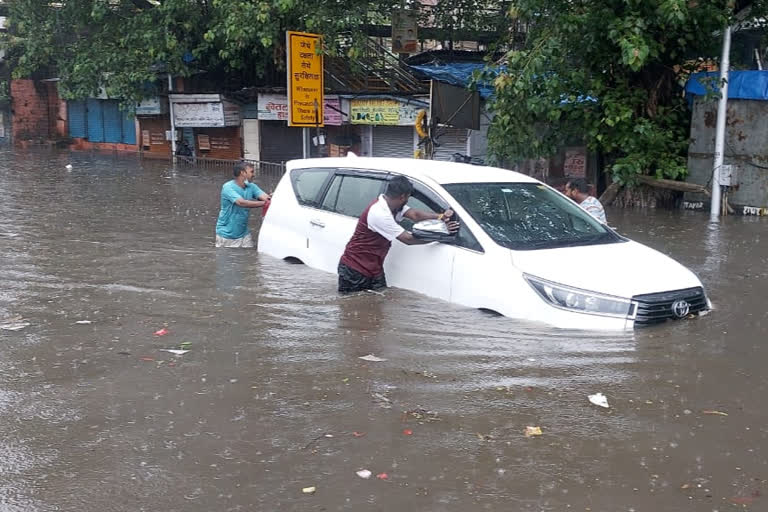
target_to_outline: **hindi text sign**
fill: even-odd
[[[305,127],[324,126],[324,102],[323,57],[321,51],[321,35],[289,31],[286,33],[287,45],[287,62],[288,96],[289,111],[288,122],[289,126]]]

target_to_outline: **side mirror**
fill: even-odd
[[[418,239],[446,243],[455,243],[457,235],[457,233],[451,233],[444,222],[441,220],[432,219],[434,220],[424,220],[413,225],[412,230],[413,236]]]

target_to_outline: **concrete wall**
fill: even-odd
[[[738,100],[729,100],[728,107],[724,164],[732,164],[733,173],[732,186],[728,192],[728,202],[739,214],[752,212],[743,207],[768,208],[768,101]],[[710,184],[712,173],[717,105],[717,101],[704,102],[700,97],[694,101],[688,159],[688,182],[704,185]],[[686,193],[684,206],[691,209],[708,209],[708,199],[702,195]]]

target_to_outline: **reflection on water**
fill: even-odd
[[[18,332],[0,331],[0,511],[96,510],[457,510],[723,510],[747,498],[762,506],[766,411],[765,346],[764,342],[767,242],[761,238],[764,220],[731,217],[710,228],[706,216],[690,212],[608,211],[609,220],[624,234],[671,255],[694,270],[704,281],[717,309],[705,318],[626,333],[613,334],[555,330],[463,308],[400,290],[339,297],[334,276],[244,250],[216,250],[212,242],[221,184],[231,178],[230,170],[172,169],[167,164],[85,154],[0,152],[0,318],[20,316],[32,325]],[[588,404],[587,394],[604,392],[612,406],[604,411]],[[387,479],[360,480],[354,472],[365,467]],[[526,426],[541,426],[544,436],[529,439],[522,434]],[[274,189],[275,177],[258,177],[261,188]],[[190,351],[179,357],[160,350],[181,347]],[[387,360],[378,363],[359,359],[368,353]],[[257,232],[261,216],[252,215],[251,228]],[[307,486],[317,486],[315,496],[300,493]],[[168,335],[152,335],[164,326]]]

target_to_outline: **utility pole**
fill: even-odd
[[[173,92],[173,82],[172,75],[168,72],[168,83],[169,105],[169,110],[171,129],[171,138],[172,160],[173,164],[177,163],[177,153],[176,132],[174,114],[173,107],[173,103],[170,97]]]
[[[721,207],[721,194],[720,175],[724,160],[725,137],[727,110],[729,61],[731,41],[732,26],[729,24],[724,30],[722,54],[720,65],[720,98],[718,104],[716,127],[715,148],[712,181],[712,187],[710,211],[710,222],[719,222],[720,211]]]

